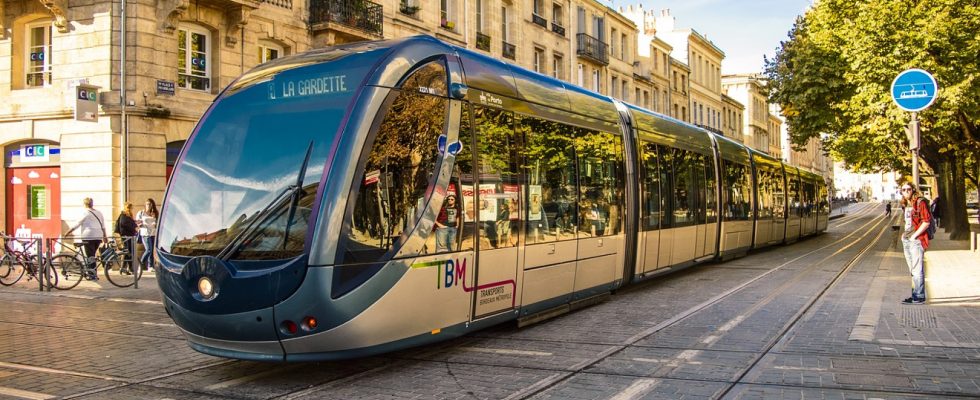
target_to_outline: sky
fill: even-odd
[[[786,40],[796,18],[810,6],[812,0],[611,0],[612,7],[617,10],[621,7],[640,4],[648,11],[653,10],[659,17],[661,9],[668,8],[675,19],[675,26],[682,29],[691,28],[704,35],[726,54],[722,64],[722,73],[726,74],[762,72],[764,63],[763,56],[773,58],[781,41]]]

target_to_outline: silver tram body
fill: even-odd
[[[162,211],[157,245],[159,280],[167,311],[198,352],[241,359],[288,361],[358,357],[441,340],[512,319],[535,320],[573,309],[624,285],[707,260],[740,256],[754,248],[794,241],[827,228],[826,186],[819,176],[798,170],[710,132],[427,37],[355,44],[309,52],[271,62],[243,75],[220,95],[198,125],[179,158]],[[460,205],[448,207],[450,196]]]

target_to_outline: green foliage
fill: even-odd
[[[825,134],[824,144],[834,157],[864,171],[887,169],[910,170],[907,140],[904,129],[911,116],[894,105],[890,95],[890,84],[899,72],[909,68],[920,68],[933,73],[939,85],[937,100],[930,108],[919,113],[924,159],[935,168],[940,158],[957,155],[975,159],[980,140],[976,127],[980,116],[980,82],[977,63],[980,56],[980,6],[975,0],[868,0],[858,1],[824,0],[818,2],[797,21],[774,59],[766,61],[766,76],[769,82],[770,100],[780,105],[786,118],[793,146],[801,146],[811,138]]]

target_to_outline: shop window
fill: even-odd
[[[178,30],[178,86],[187,89],[206,91],[211,88],[211,47],[210,32],[200,27],[191,25],[183,25]]]

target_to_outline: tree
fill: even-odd
[[[980,52],[980,6],[975,0],[865,0],[861,1],[821,0],[798,19],[774,59],[765,61],[770,100],[782,106],[793,146],[800,147],[809,139],[826,133],[823,143],[833,156],[862,171],[898,170],[908,172],[911,168],[908,145],[904,130],[910,116],[895,105],[890,96],[890,85],[896,75],[907,68],[922,68],[934,74],[940,86],[935,104],[919,114],[922,139],[920,154],[937,178],[938,193],[946,199],[944,225],[954,239],[965,239],[969,228],[965,211],[966,179],[976,182],[977,177],[969,172],[980,158],[980,133],[976,130],[980,116],[980,80],[977,56]]]

